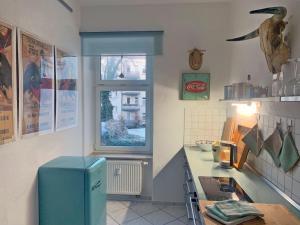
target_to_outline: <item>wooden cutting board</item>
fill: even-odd
[[[261,218],[254,219],[250,221],[242,223],[240,224],[245,225],[300,225],[300,220],[295,217],[286,207],[279,204],[267,204],[253,203],[254,206],[261,211],[264,215],[264,216],[261,220]],[[201,211],[203,215],[204,219],[206,225],[221,225],[221,223],[220,223],[206,215],[205,210],[206,212],[205,206],[213,204],[213,201],[208,201],[200,200],[199,203]]]

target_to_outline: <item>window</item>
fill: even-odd
[[[141,55],[101,55],[99,59],[99,70],[97,82],[97,115],[96,150],[127,152],[143,152],[150,151],[151,147],[152,113],[151,105],[152,93],[152,57]]]
[[[96,142],[95,146],[97,150],[112,151],[120,153],[121,151],[126,152],[142,153],[151,150],[152,144],[151,138],[152,124],[152,58],[163,54],[163,31],[121,31],[119,32],[81,32],[82,56],[88,59],[84,63],[92,63],[86,67],[92,69],[97,68],[96,109]]]

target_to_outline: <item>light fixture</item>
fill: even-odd
[[[252,102],[250,103],[232,103],[232,106],[236,106],[237,108],[237,112],[239,115],[246,116],[251,116],[257,113],[258,111],[258,107],[256,102]]]

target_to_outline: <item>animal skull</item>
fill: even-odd
[[[282,65],[287,63],[290,53],[290,49],[284,39],[283,32],[286,26],[287,22],[283,21],[283,20],[287,14],[287,9],[284,7],[270,7],[272,8],[267,8],[256,10],[250,11],[250,14],[274,14],[271,18],[266,19],[260,26],[259,28],[252,32],[246,35],[237,38],[231,39],[226,40],[229,41],[242,41],[258,37],[260,38],[260,46],[265,56],[268,66],[269,70],[274,74],[276,73],[280,73]]]

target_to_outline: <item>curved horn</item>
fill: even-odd
[[[250,11],[250,14],[272,14],[280,16],[281,19],[285,18],[285,17],[287,14],[287,9],[284,7],[268,7],[270,8],[266,8],[255,10]]]
[[[227,39],[227,41],[242,41],[251,39],[255,38],[259,36],[259,29],[256,29],[256,30],[246,35],[239,37],[231,39]]]

